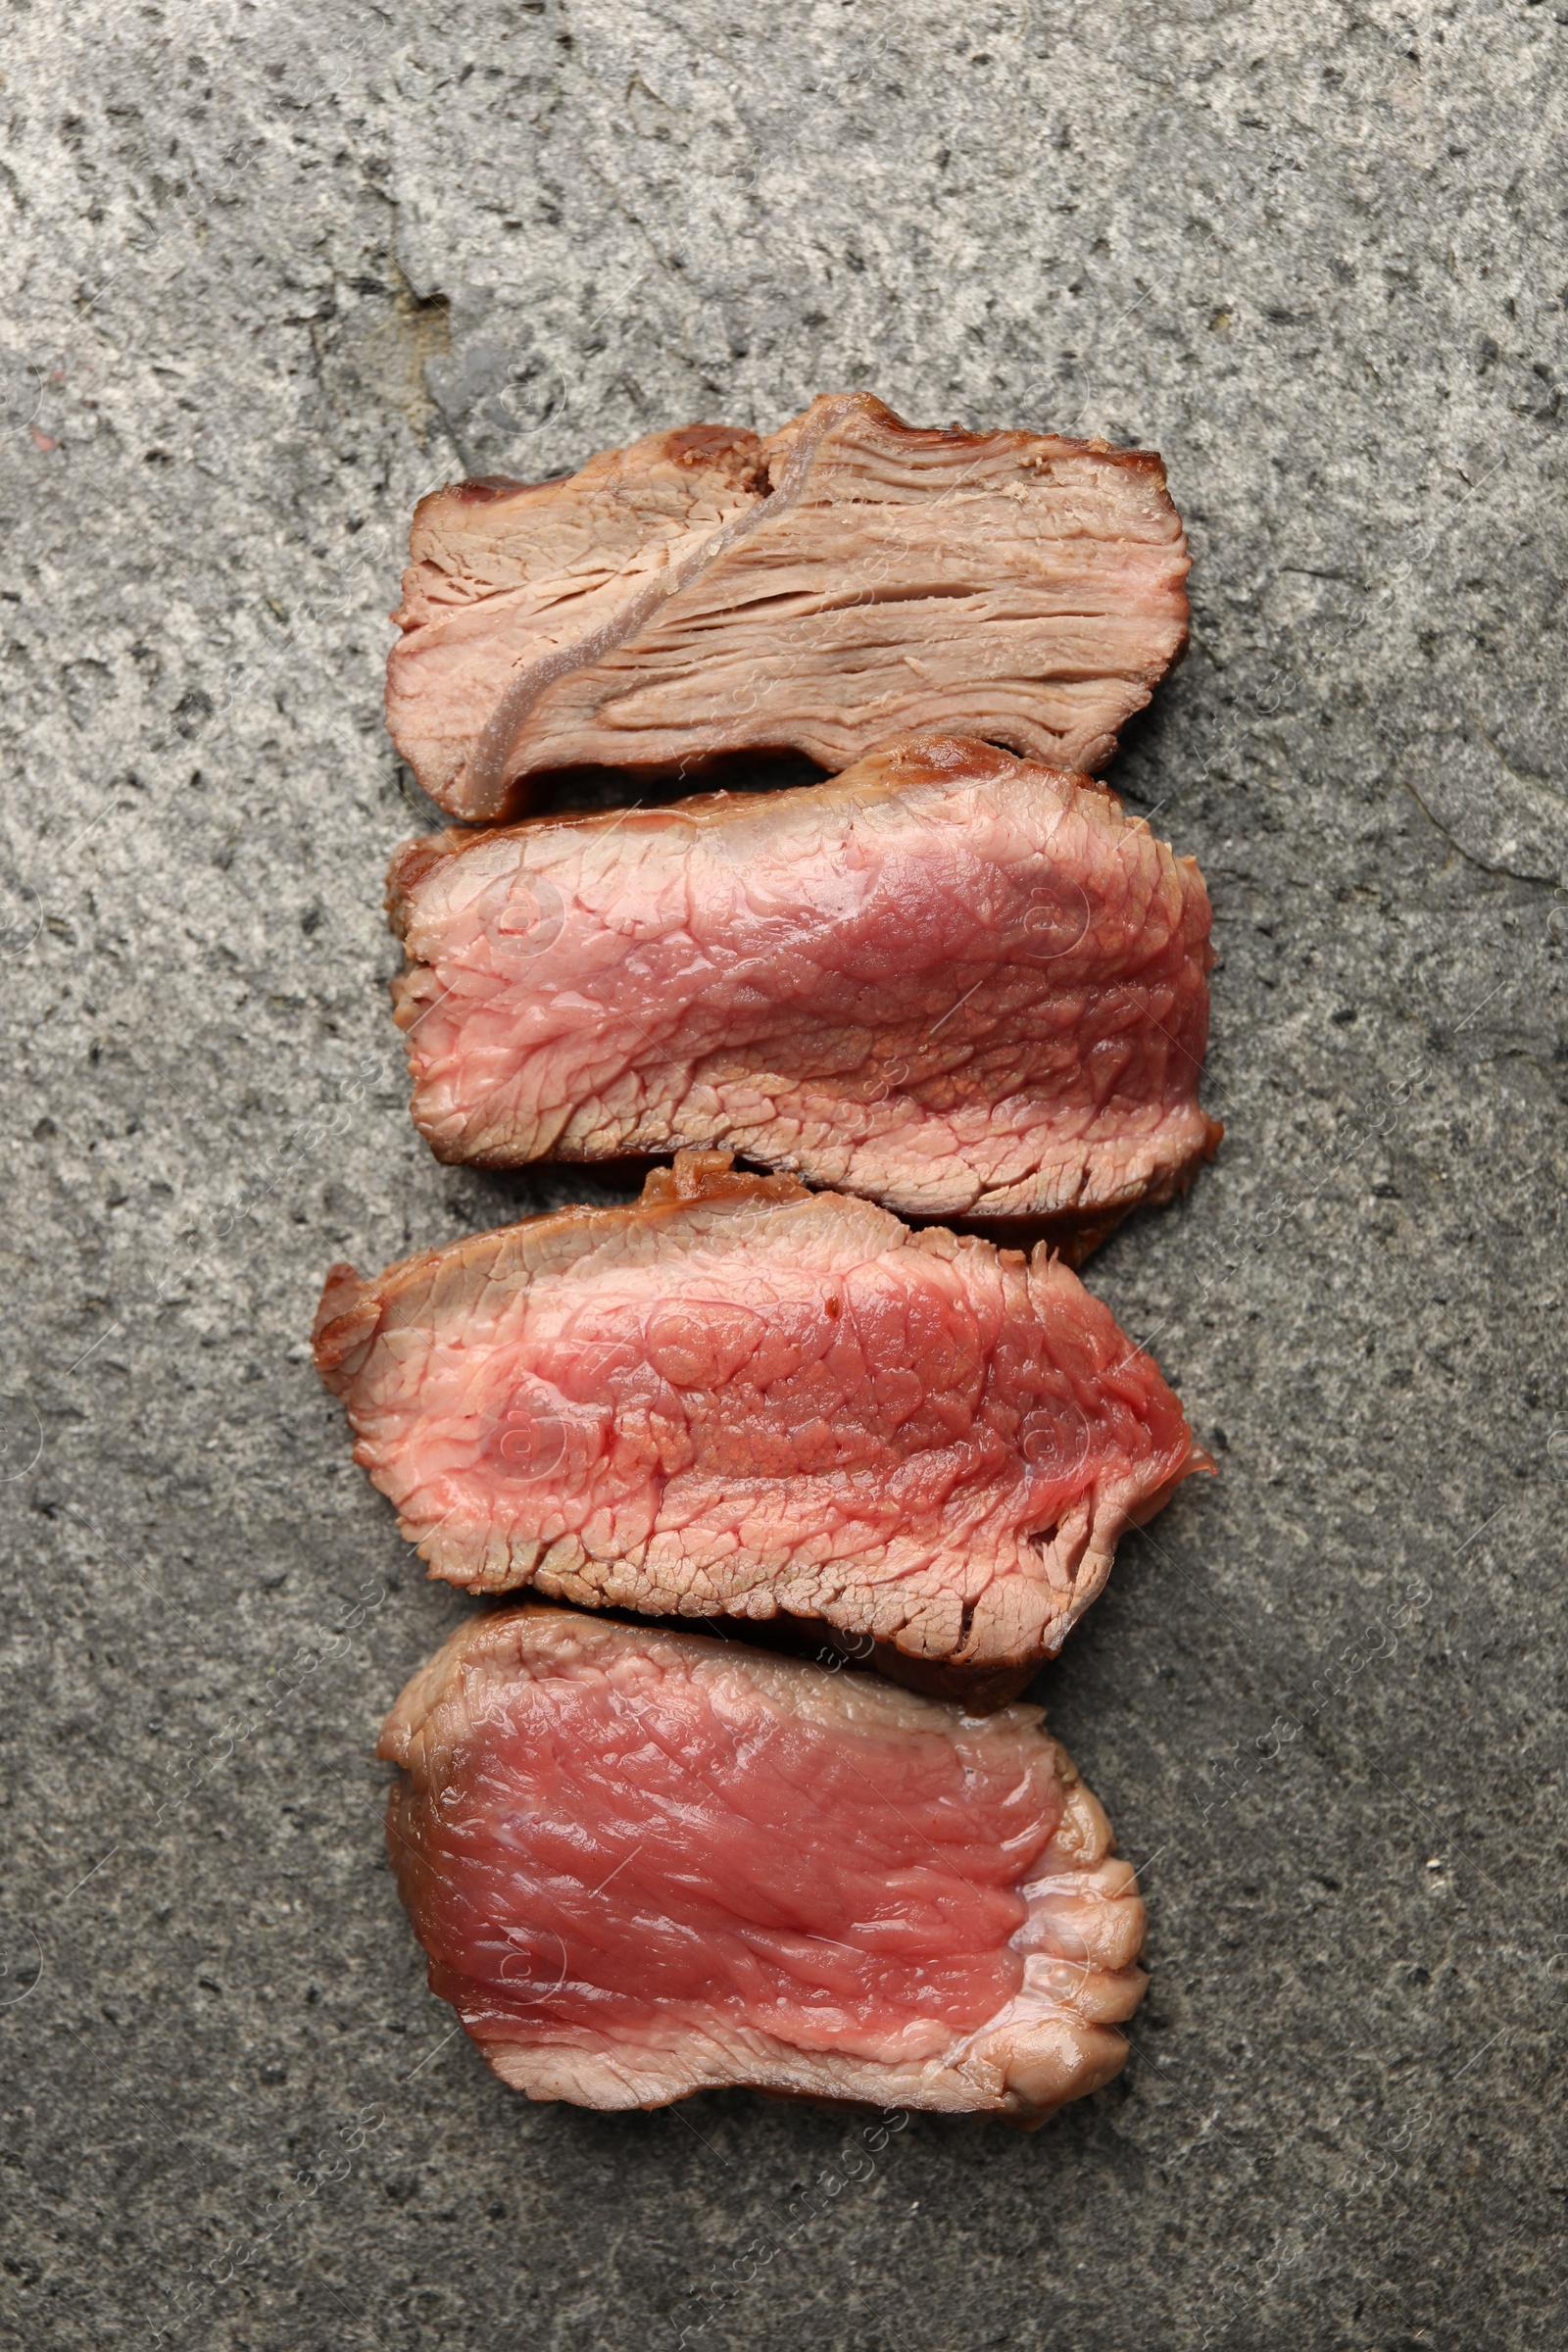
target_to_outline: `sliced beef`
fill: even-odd
[[[1221,1133],[1197,1102],[1206,1034],[1209,904],[1200,875],[1101,788],[970,740],[908,738],[818,786],[758,796],[714,794],[667,808],[413,841],[395,858],[388,899],[411,961],[393,993],[409,1044],[416,1119],[441,1158],[509,1166],[542,1155],[594,1158],[715,1144],[918,1215],[1041,1215],[1101,1231],[1133,1203],[1183,1190]]]
[[[629,1208],[568,1210],[422,1253],[368,1281],[342,1265],[329,1274],[317,1320],[316,1362],[346,1405],[362,1462],[437,1576],[484,1592],[534,1585],[555,1596],[658,1614],[812,1617],[924,1659],[1021,1676],[1054,1650],[1104,1582],[1121,1530],[1152,1513],[1201,1459],[1172,1391],[1073,1274],[1041,1247],[1031,1258],[936,1228],[914,1233],[883,1209],[781,1178],[730,1174],[726,1154],[684,1153]]]
[[[1141,2000],[1144,1908],[1101,1809],[1030,1706],[980,1720],[879,1683],[716,1642],[530,1606],[466,1624],[409,1685],[384,1727],[379,1753],[403,1769],[388,1805],[388,1841],[404,1900],[430,1961],[429,1978],[505,2082],[534,2097],[607,2109],[661,2105],[704,2088],[737,2084],[905,2107],[989,2111],[1031,2123],[1114,2077],[1126,2052],[1115,2027]]]
[[[387,724],[425,791],[456,816],[492,820],[521,806],[530,774],[587,763],[682,772],[727,752],[793,749],[836,771],[899,732],[942,724],[1070,769],[1096,769],[1185,645],[1187,545],[1157,456],[1032,433],[913,430],[868,394],[822,397],[771,438],[710,425],[653,435],[553,483],[466,482],[418,506],[388,676]]]

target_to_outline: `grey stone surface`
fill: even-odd
[[[4,2324],[19,2346],[401,2347],[1111,2352],[1556,2345],[1564,2281],[1560,2013],[1565,1970],[1562,1212],[1568,733],[1563,725],[1564,9],[1482,0],[1251,8],[811,0],[790,12],[588,0],[414,8],[12,0],[4,48],[3,601],[9,1177],[0,1503],[5,1543]],[[1149,1888],[1152,1986],[1123,2082],[1034,2136],[916,2119],[867,2167],[855,2120],[728,2095],[650,2118],[530,2108],[499,2087],[430,1995],[381,1858],[375,1722],[466,1603],[425,1584],[358,1472],[303,1345],[321,1269],[338,1253],[369,1264],[573,1190],[440,1171],[408,1126],[378,897],[388,850],[422,815],[379,730],[379,663],[410,501],[463,467],[551,472],[636,431],[699,416],[774,425],[818,390],[863,384],[917,419],[1076,426],[1160,447],[1195,542],[1195,645],[1114,779],[1207,870],[1219,944],[1211,1096],[1230,1136],[1187,1206],[1124,1229],[1090,1277],[1161,1357],[1221,1461],[1139,1540],[1042,1690]]]

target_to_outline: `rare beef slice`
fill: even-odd
[[[1144,1912],[1129,1865],[1113,1858],[1106,1819],[1032,1707],[1013,1706],[983,1721],[878,1682],[686,1633],[632,1627],[535,1604],[468,1621],[408,1687],[384,1726],[379,1753],[402,1769],[388,1801],[388,1842],[404,1901],[428,1957],[431,1989],[451,2002],[498,2076],[533,2098],[607,2108],[658,2106],[704,2088],[738,2085],[896,2106],[993,2112],[1029,2125],[1115,2076],[1126,2052],[1116,2027],[1141,1999]]]
[[[388,728],[424,789],[452,815],[485,821],[516,812],[536,772],[591,764],[688,774],[723,753],[794,749],[835,772],[897,734],[937,724],[1069,769],[1097,770],[1186,643],[1188,552],[1158,456],[1034,433],[913,430],[868,394],[825,396],[769,439],[719,425],[662,432],[593,459],[573,476],[541,484],[466,481],[424,499],[416,514],[387,688]]]
[[[411,960],[393,995],[409,1043],[416,1119],[440,1158],[511,1166],[545,1155],[585,1159],[714,1145],[917,1215],[1025,1215],[1054,1220],[1064,1247],[1102,1233],[1135,1203],[1183,1191],[1221,1134],[1197,1100],[1208,1019],[1209,902],[1200,876],[1101,787],[972,741],[929,735],[901,741],[825,784],[760,795],[717,793],[657,809],[530,822],[481,835],[454,833],[408,843],[393,862],[388,903]]]
[[[873,1204],[728,1170],[727,1154],[687,1153],[651,1175],[638,1205],[564,1211],[421,1253],[370,1280],[342,1265],[328,1275],[315,1329],[317,1366],[346,1406],[361,1461],[438,1578],[486,1593],[531,1585],[554,1596],[660,1615],[771,1617],[782,1611],[942,1667],[1024,1682],[1102,1589],[1121,1531],[1152,1514],[1203,1457],[1159,1371],[1044,1244],[1030,1257],[936,1228],[915,1233]]]

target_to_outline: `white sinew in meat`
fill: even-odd
[[[402,1768],[388,1806],[388,1840],[403,1897],[429,1958],[431,1988],[450,2001],[499,2076],[533,2098],[607,2108],[661,2105],[702,2088],[738,2085],[907,2107],[999,2113],[1029,2125],[1113,2077],[1126,2052],[1116,2028],[1139,2004],[1144,1912],[1129,1865],[1113,1858],[1105,1817],[1031,1706],[978,1719],[877,1681],[706,1639],[532,1606],[466,1624],[411,1683],[385,1724],[379,1753]]]
[[[869,394],[825,396],[765,441],[746,429],[701,425],[652,435],[554,482],[469,481],[431,495],[416,509],[387,686],[387,725],[422,787],[453,815],[494,820],[521,808],[531,774],[590,763],[685,774],[723,753],[794,749],[835,772],[900,732],[939,725],[1068,769],[1098,770],[1186,643],[1188,551],[1157,455],[1028,432],[911,429]]]

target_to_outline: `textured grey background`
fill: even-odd
[[[3,599],[8,1161],[0,1506],[5,1542],[4,2309],[21,2346],[543,2347],[949,2352],[1556,2345],[1565,2262],[1559,2028],[1565,1978],[1562,1216],[1568,766],[1563,682],[1565,10],[1559,5],[901,5],[813,0],[788,11],[580,0],[353,11],[297,0],[130,7],[11,0],[4,52]],[[1207,870],[1220,947],[1210,1096],[1231,1133],[1188,1205],[1123,1230],[1090,1277],[1161,1357],[1223,1464],[1136,1541],[1044,1692],[1148,1886],[1153,1984],[1124,2080],[1036,2135],[917,2119],[865,2173],[853,2121],[728,2095],[650,2118],[530,2108],[499,2087],[427,1991],[381,1858],[376,1720],[466,1603],[425,1584],[358,1473],[303,1346],[320,1271],[338,1253],[370,1265],[556,1194],[437,1169],[408,1125],[378,898],[390,847],[424,817],[379,731],[379,668],[410,501],[465,467],[548,473],[651,426],[708,416],[773,426],[818,390],[863,384],[917,420],[1076,425],[1161,448],[1196,550],[1194,650],[1114,776]]]

